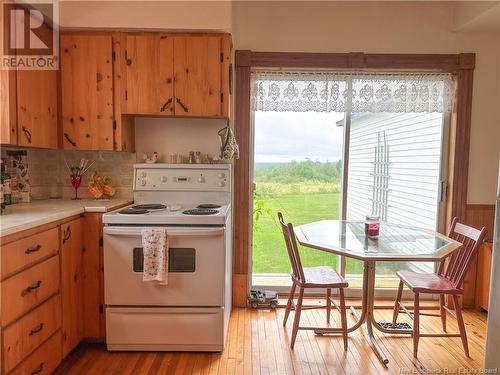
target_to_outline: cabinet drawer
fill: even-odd
[[[1,325],[4,327],[29,310],[59,290],[59,256],[54,256],[0,283],[1,305]]]
[[[1,272],[0,279],[4,279],[8,276],[23,268],[27,267],[48,256],[57,253],[58,249],[58,229],[57,227],[4,245],[0,249],[0,256]]]
[[[8,374],[10,375],[47,375],[51,374],[60,363],[62,358],[61,351],[61,332],[57,331],[54,335],[37,349],[29,356],[17,367],[13,371]]]
[[[60,295],[58,294],[6,329],[3,334],[3,353],[5,373],[12,369],[45,341],[57,330],[61,327],[61,306]]]

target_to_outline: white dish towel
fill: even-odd
[[[168,285],[168,253],[169,249],[167,233],[165,228],[153,228],[151,229],[143,229],[141,232],[142,236],[143,254],[143,281],[148,282],[153,282],[159,285]]]

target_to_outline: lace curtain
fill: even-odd
[[[377,73],[295,72],[273,71],[263,72],[252,72],[251,93],[251,109],[255,111],[275,111],[280,112],[287,111],[344,112],[349,110],[353,113],[368,112],[396,112],[400,113],[417,112],[434,112],[445,113],[451,110],[453,90],[453,80],[451,74]]]

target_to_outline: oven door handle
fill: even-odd
[[[191,228],[181,229],[177,228],[173,229],[166,228],[167,236],[172,237],[188,236],[191,237],[210,236],[214,236],[223,235],[225,229],[223,227],[219,228]],[[104,227],[104,233],[108,235],[125,236],[141,236],[141,232],[143,228],[116,228]]]

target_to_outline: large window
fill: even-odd
[[[282,210],[287,220],[297,224],[328,218],[335,219],[363,220],[367,214],[377,214],[382,220],[432,229],[437,229],[443,182],[441,176],[445,122],[451,105],[452,81],[450,74],[388,74],[317,72],[255,72],[252,76],[252,109],[254,113],[254,182],[253,285],[270,285],[283,284],[288,281],[289,263],[275,214]],[[310,249],[301,249],[305,266],[322,264],[336,267],[350,278],[353,286],[360,279],[362,264],[353,260],[346,260]],[[379,287],[393,287],[394,271],[402,266],[388,263],[379,265]],[[406,264],[407,268],[429,269],[433,264]]]

